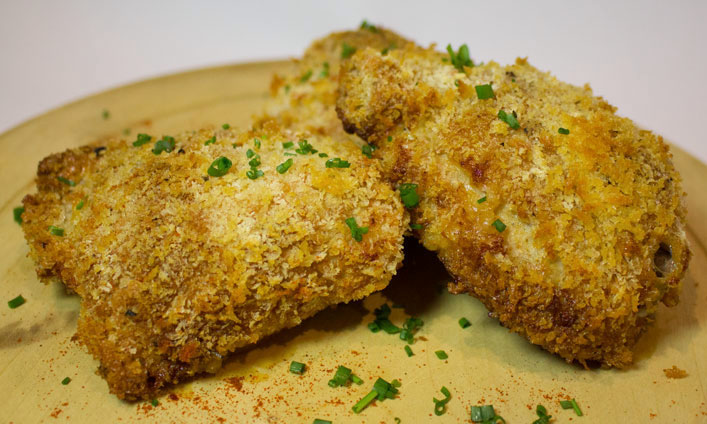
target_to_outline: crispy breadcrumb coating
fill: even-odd
[[[37,193],[24,198],[23,228],[40,277],[59,280],[82,297],[77,338],[100,362],[100,373],[107,381],[112,392],[122,399],[149,399],[165,386],[203,371],[216,372],[224,356],[283,328],[290,327],[330,305],[359,299],[386,286],[402,260],[402,242],[408,219],[396,193],[382,181],[377,162],[364,157],[355,145],[286,130],[276,123],[263,121],[258,131],[244,132],[205,129],[176,136],[172,152],[152,153],[156,140],[138,147],[122,140],[70,150],[47,157],[38,166]],[[208,170],[214,160],[222,156],[232,160],[232,166],[224,176],[209,176]],[[352,217],[369,231],[357,243],[345,221]],[[327,168],[325,162],[334,157],[350,162],[349,168]],[[264,174],[253,180],[246,175],[252,164]],[[64,230],[64,236],[53,235],[47,228],[52,225]],[[290,160],[292,166],[280,173],[277,166]],[[56,179],[67,178],[74,186]],[[305,136],[309,146],[300,143]],[[292,140],[293,147],[282,146]]]
[[[423,226],[416,234],[427,248],[436,252],[456,281],[449,285],[453,293],[467,292],[479,298],[506,327],[570,361],[600,361],[603,365],[622,367],[632,363],[632,346],[653,318],[660,302],[675,306],[690,255],[685,232],[684,194],[668,148],[662,138],[637,127],[630,120],[615,115],[615,108],[592,94],[590,87],[574,87],[532,67],[522,58],[509,67],[491,63],[458,71],[441,53],[408,45],[406,49],[394,50],[384,56],[372,48],[358,52],[342,66],[337,108],[346,128],[377,146],[388,177],[395,184],[416,183],[421,203],[411,210],[412,222]],[[480,100],[474,87],[491,83],[495,97]],[[499,111],[506,112],[506,120],[499,119]]]
[[[412,42],[380,26],[373,29],[363,29],[333,33],[312,43],[307,49],[303,57],[295,62],[294,71],[288,75],[274,75],[270,88],[271,96],[265,109],[264,120],[275,118],[285,127],[316,134],[325,134],[343,142],[349,141],[361,146],[364,142],[359,138],[344,131],[335,109],[338,85],[338,76],[341,62],[347,58],[341,58],[345,46],[350,49],[359,50],[369,47],[381,51],[391,51],[406,46]]]

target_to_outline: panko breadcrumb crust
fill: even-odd
[[[625,367],[633,361],[631,348],[653,318],[660,302],[675,306],[690,256],[685,231],[686,212],[680,177],[673,166],[669,149],[662,139],[615,114],[615,108],[593,94],[589,86],[577,87],[561,82],[520,59],[506,67],[494,63],[458,70],[439,52],[410,45],[384,54],[375,49],[360,50],[342,65],[337,109],[346,129],[379,147],[374,154],[383,161],[388,178],[394,184],[415,183],[421,199],[419,206],[411,210],[412,221],[424,228],[415,232],[426,248],[435,251],[455,279],[449,288],[456,293],[467,292],[479,298],[504,326],[570,361],[599,361],[605,366]],[[492,84],[494,98],[479,100],[474,86]],[[498,117],[500,110],[518,117],[519,129],[514,129]],[[492,224],[498,219],[507,227],[501,232]],[[558,133],[560,128],[569,129],[569,134]]]
[[[59,280],[82,298],[77,338],[100,362],[99,372],[119,399],[150,399],[165,386],[204,371],[215,373],[225,355],[283,328],[291,327],[330,305],[359,299],[386,286],[402,260],[402,238],[409,222],[397,194],[382,180],[377,161],[366,158],[354,144],[342,143],[325,136],[294,132],[273,121],[262,120],[258,130],[240,133],[234,130],[208,129],[177,135],[172,152],[152,153],[156,138],[139,148],[122,139],[51,155],[39,163],[36,194],[25,196],[22,225],[41,280]],[[224,155],[233,165],[222,177],[209,176],[207,171],[214,160]],[[360,243],[354,240],[345,220],[352,216],[359,226],[370,228]],[[260,160],[261,177],[253,180],[245,175],[255,154]],[[351,163],[350,168],[326,168],[326,160],[339,157]],[[305,138],[318,153],[298,153],[298,142]],[[276,167],[290,158],[293,165],[282,174]],[[52,225],[64,229],[64,236],[53,235],[47,228]],[[76,183],[73,187],[60,181],[58,176]],[[287,141],[294,141],[292,149],[282,146]]]

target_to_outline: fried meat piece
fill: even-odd
[[[284,126],[298,130],[316,134],[325,134],[343,142],[350,141],[360,146],[365,143],[359,138],[344,131],[335,109],[338,85],[338,75],[342,61],[346,60],[356,51],[367,47],[386,52],[405,47],[410,41],[384,28],[369,25],[357,30],[337,32],[315,41],[310,45],[301,59],[295,61],[294,69],[289,75],[274,75],[270,87],[271,97],[266,106],[264,116],[260,119],[265,121],[275,118]]]
[[[396,193],[383,181],[376,161],[365,158],[355,145],[320,136],[305,137],[269,121],[256,132],[205,129],[136,146],[124,141],[74,149],[47,157],[38,166],[37,193],[24,198],[23,228],[41,279],[58,279],[82,298],[77,338],[100,362],[100,373],[107,381],[111,391],[124,400],[149,399],[165,386],[201,372],[216,372],[225,355],[277,331],[295,325],[328,306],[359,299],[386,286],[402,260],[402,242],[408,219]],[[368,230],[358,242],[351,233],[349,218]],[[337,158],[350,163],[350,167],[327,167],[326,161]]]
[[[416,183],[420,204],[411,210],[412,222],[423,227],[415,233],[425,247],[437,253],[455,280],[449,287],[455,293],[467,292],[479,298],[504,326],[570,361],[599,361],[605,366],[624,367],[632,362],[632,346],[653,319],[660,302],[675,306],[690,256],[686,235],[686,215],[681,180],[672,163],[668,146],[661,138],[616,115],[614,107],[592,94],[590,87],[577,87],[561,82],[520,59],[508,67],[492,63],[475,67],[454,67],[447,55],[409,45],[407,49],[393,50],[384,56],[374,49],[361,50],[342,66],[337,109],[346,129],[376,145],[389,180],[394,184]]]

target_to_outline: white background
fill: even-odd
[[[528,56],[532,64],[574,84],[590,83],[595,92],[619,108],[619,113],[658,133],[707,162],[706,132],[707,116],[707,2],[592,1],[583,3],[567,1],[408,1],[318,2],[302,0],[289,2],[163,1],[18,1],[0,0],[0,132],[60,105],[103,90],[150,77],[207,66],[247,61],[299,56],[310,41],[331,31],[356,27],[363,18],[390,27],[424,45],[435,42],[441,45],[468,43],[474,61],[512,62],[516,56]]]

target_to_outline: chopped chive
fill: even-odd
[[[328,154],[326,153],[319,153],[318,156],[322,158],[328,157]]]
[[[583,416],[583,414],[577,403],[575,399],[574,398],[570,400],[568,400],[560,401],[560,404],[563,409],[574,409],[575,412],[577,416]]]
[[[332,424],[332,421],[319,419],[315,419],[313,422],[313,424]]]
[[[399,190],[401,199],[403,203],[406,208],[412,208],[416,207],[419,203],[419,196],[416,191],[416,189],[418,186],[417,184],[409,183],[404,183],[399,186]]]
[[[384,56],[388,54],[390,50],[396,49],[397,47],[396,43],[392,43],[380,51],[382,56]]]
[[[344,42],[342,45],[341,57],[342,59],[346,59],[350,57],[356,52],[356,48],[351,46],[348,44]]]
[[[304,83],[308,81],[312,75],[313,73],[314,72],[310,69],[300,77],[299,81],[301,82],[299,83]]]
[[[361,385],[363,382],[363,380],[357,376],[353,374],[351,374],[350,379],[354,384]]]
[[[293,147],[294,145],[295,144],[291,141],[287,141],[289,142],[283,142],[282,144],[283,148],[288,149]]]
[[[485,84],[483,85],[479,85],[475,86],[475,90],[477,94],[478,99],[480,100],[484,100],[494,98],[495,96],[492,86],[489,84]]]
[[[536,410],[536,414],[537,414],[539,418],[534,421],[533,420],[533,424],[547,424],[549,423],[552,416],[547,414],[547,409],[542,405],[537,405]]]
[[[251,168],[256,168],[261,165],[260,157],[259,155],[255,155],[248,163]]]
[[[346,225],[348,226],[351,232],[352,238],[358,242],[362,242],[362,236],[367,233],[368,233],[369,229],[368,227],[359,227],[354,217],[350,217],[345,220]],[[384,330],[386,329],[381,326]]]
[[[435,355],[439,358],[437,359],[443,360],[448,359],[448,356],[445,351],[441,350],[437,350],[439,351],[435,351]]]
[[[61,382],[62,385],[67,385],[71,382],[71,378],[67,377],[65,377]]]
[[[389,334],[395,334],[399,333],[403,330],[402,329],[394,325],[391,321],[386,318],[387,319],[377,319],[376,322],[382,330]]]
[[[287,156],[298,156],[295,153],[285,152],[284,155]]]
[[[507,113],[503,110],[499,110],[498,114],[498,118],[505,122],[513,129],[519,129],[520,127],[519,123],[515,114],[515,112],[511,113],[512,114]]]
[[[150,402],[153,407],[155,407],[159,405],[159,401],[156,399],[152,399],[151,402]]]
[[[496,219],[492,224],[492,226],[494,226],[499,233],[502,233],[507,227],[500,219]]]
[[[210,138],[203,144],[206,146],[211,145],[209,144],[214,144],[216,141],[216,136],[214,136]]]
[[[305,139],[298,141],[298,145],[299,147],[294,151],[297,153],[303,155],[310,154],[314,154],[318,152],[318,150],[314,149],[312,145]]]
[[[344,366],[339,366],[336,371],[334,377],[327,383],[331,387],[337,387],[346,385],[350,379],[352,370]]]
[[[85,202],[87,198],[88,197],[85,197],[81,199],[76,206],[76,210],[81,210],[84,206]]]
[[[483,203],[487,200],[487,196],[486,195],[481,198],[477,200],[478,205],[479,204]]]
[[[468,46],[464,44],[460,46],[457,53],[455,53],[450,44],[447,47],[447,52],[449,53],[451,64],[461,72],[464,72],[464,67],[473,67],[474,65],[470,57]]]
[[[361,412],[364,409],[374,400],[375,400],[378,395],[378,393],[374,390],[370,392],[363,398],[352,407],[352,410],[357,414]]]
[[[571,130],[560,127],[558,130],[558,133],[561,134],[566,135],[570,134],[570,131]]]
[[[110,118],[110,112],[106,109],[105,108],[102,112],[102,117],[105,121],[106,120]]]
[[[246,175],[249,179],[254,180],[264,175],[264,172],[255,168],[251,168],[250,170],[246,171]]]
[[[372,322],[367,325],[369,330],[374,333],[376,333],[380,331],[381,329],[379,325],[374,321],[375,322]]]
[[[252,149],[248,149],[246,153],[247,158],[251,158],[252,157],[256,154],[255,153]]]
[[[76,183],[73,181],[61,176],[57,176],[56,179],[60,182],[67,185],[72,187],[76,186]]]
[[[364,144],[361,149],[363,154],[364,155],[370,159],[372,158],[372,153],[375,149],[376,151],[376,146],[375,146],[368,144]]]
[[[8,305],[10,309],[14,309],[26,303],[26,299],[21,295],[16,296],[18,297],[12,299],[8,301]]]
[[[496,414],[492,405],[486,405],[482,406],[471,406],[471,418],[472,422],[476,423],[489,424],[496,424],[500,421],[504,424],[507,422],[502,417]]]
[[[388,142],[392,142],[393,138],[392,136],[388,136],[387,139]]]
[[[15,207],[13,210],[13,219],[16,223],[21,225],[23,222],[22,218],[22,214],[25,212],[25,208],[22,206],[18,206],[20,207]]]
[[[363,20],[360,26],[360,30],[361,29],[367,30],[374,33],[378,33],[378,28],[375,26],[367,22],[367,20]]]
[[[339,158],[331,158],[333,159],[328,159],[325,164],[326,168],[349,168],[351,164],[347,161],[343,160]]]
[[[175,141],[174,137],[168,136],[163,136],[163,138],[156,142],[152,150],[153,154],[158,155],[165,151],[169,153],[173,151],[175,147]]]
[[[261,140],[257,138],[254,138],[254,146],[259,149],[261,148]]]
[[[396,424],[400,424],[401,423],[401,419],[398,417],[394,417],[395,422]]]
[[[471,327],[471,323],[467,318],[463,317],[461,318],[460,318],[458,322],[460,326],[460,327],[464,329],[469,327],[470,325]]]
[[[278,165],[277,164],[276,170],[278,173],[283,174],[291,167],[293,163],[293,159],[291,158],[289,159],[288,159],[284,162]]]
[[[327,62],[325,62],[322,64],[323,68],[319,75],[321,77],[319,78],[324,78],[329,77],[330,67],[329,63]]]
[[[142,133],[137,134],[137,139],[131,144],[135,147],[138,147],[148,143],[153,139],[150,135]]]
[[[305,364],[300,362],[294,361],[292,361],[289,368],[290,372],[296,374],[302,375],[304,371],[305,367]]]
[[[412,350],[409,345],[405,345],[404,349],[408,357],[410,357],[414,355],[412,351]]]
[[[65,236],[64,235],[64,229],[52,225],[48,227],[49,232],[53,235],[61,237]]]
[[[226,175],[229,169],[231,168],[232,164],[231,160],[223,156],[221,156],[213,161],[207,171],[208,175],[215,177],[220,177]]]
[[[225,130],[230,129],[230,124],[226,123],[225,122],[222,126],[223,129]]]
[[[411,229],[415,230],[419,230],[423,229],[423,226],[421,224],[415,223],[411,223],[410,226]]]
[[[446,398],[439,400],[433,397],[433,401],[435,405],[434,411],[435,415],[439,416],[443,415],[446,411],[446,405],[451,398],[451,394],[448,389],[444,385],[440,390]]]

